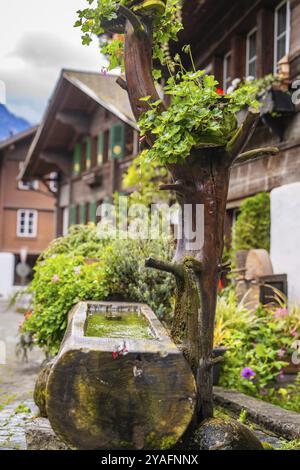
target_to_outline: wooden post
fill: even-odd
[[[193,150],[184,163],[168,165],[168,169],[172,177],[172,184],[160,188],[175,191],[178,202],[183,211],[185,203],[191,205],[194,214],[198,204],[204,204],[204,245],[192,251],[187,248],[187,239],[178,240],[176,253],[172,266],[159,261],[148,261],[149,266],[173,273],[177,283],[177,299],[172,331],[172,335],[176,342],[180,344],[196,378],[197,386],[197,421],[213,416],[212,375],[212,367],[215,362],[213,355],[213,340],[218,282],[223,268],[221,264],[223,250],[224,220],[231,165],[243,151],[253,133],[259,118],[259,113],[249,110],[243,123],[227,146],[213,149]],[[148,103],[139,99],[150,95],[155,102],[158,98],[152,75],[152,45],[151,24],[142,18],[143,28],[136,27],[128,16],[125,31],[125,63],[127,90],[134,115],[138,119],[148,108]],[[150,146],[153,142],[153,136],[148,135],[147,140]],[[188,219],[188,225],[193,222]],[[161,104],[161,111],[165,105]]]

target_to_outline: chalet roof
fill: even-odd
[[[107,74],[105,75],[97,73],[90,73],[78,71],[64,70],[64,75],[70,82],[88,95],[97,102],[117,116],[122,120],[136,128],[137,128],[136,122],[132,112],[127,93],[115,82],[119,76]]]
[[[23,179],[31,179],[43,177],[53,171],[57,171],[57,164],[53,164],[53,158],[48,158],[49,152],[56,155],[60,160],[69,160],[76,137],[76,131],[70,126],[62,121],[61,117],[62,113],[69,113],[75,116],[81,114],[90,119],[100,106],[106,109],[122,121],[136,129],[138,127],[131,110],[127,94],[116,82],[118,76],[107,74],[69,70],[62,70],[61,74],[47,108],[42,122],[37,131],[36,135],[28,152],[23,169],[18,178]]]
[[[34,135],[36,132],[38,128],[38,126],[34,126],[27,129],[26,130],[16,134],[0,142],[0,151],[2,151],[14,144]]]

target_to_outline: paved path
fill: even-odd
[[[7,311],[4,304],[0,302],[0,341],[5,343],[6,349],[6,365],[0,365],[0,450],[7,449],[22,449],[26,448],[23,429],[26,420],[36,412],[32,399],[32,395],[35,381],[40,365],[43,360],[43,356],[39,350],[35,349],[28,354],[28,363],[26,363],[16,356],[15,351],[18,340],[18,329],[21,322],[22,322],[23,316],[11,310]]]

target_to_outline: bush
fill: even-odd
[[[234,251],[240,250],[261,249],[266,249],[268,252],[270,248],[270,197],[268,193],[260,193],[252,197],[247,199],[242,203],[237,221],[233,229],[233,247]]]
[[[295,308],[289,311],[283,306],[279,308],[259,306],[256,311],[251,312],[241,304],[237,305],[234,293],[230,292],[219,300],[216,319],[215,344],[227,348],[225,359],[222,369],[220,384],[226,388],[235,389],[247,394],[254,396],[296,411],[300,412],[300,376],[295,384],[285,388],[279,388],[280,380],[283,376],[283,369],[287,365],[286,358],[290,358],[293,352],[292,345],[298,334],[300,323],[300,309]]]
[[[36,265],[34,278],[30,286],[30,290],[33,295],[32,308],[32,315],[27,318],[22,327],[22,332],[29,332],[34,335],[35,343],[42,348],[48,354],[54,355],[58,352],[67,324],[67,315],[73,305],[83,300],[121,300],[148,303],[159,316],[166,319],[172,309],[172,301],[174,289],[174,282],[170,275],[166,275],[144,267],[146,257],[153,256],[164,257],[168,259],[172,258],[172,244],[167,240],[115,240],[99,239],[94,225],[72,227],[68,235],[53,241],[48,248],[40,257]],[[92,261],[87,263],[87,258]]]

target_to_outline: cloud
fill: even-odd
[[[7,105],[14,112],[35,123],[40,120],[60,74],[62,68],[69,68],[90,71],[99,71],[105,61],[99,53],[98,42],[96,38],[90,47],[82,46],[80,38],[80,30],[73,28],[77,9],[86,6],[86,0],[75,0],[69,1],[53,0],[49,2],[42,2],[38,0],[27,0],[23,3],[18,0],[1,0],[0,35],[0,81],[5,83],[7,95]]]

